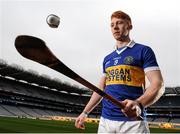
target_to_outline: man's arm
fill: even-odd
[[[95,92],[94,91],[91,97],[91,98],[86,106],[83,111],[84,112],[90,113],[100,102],[102,98],[102,96],[101,96]],[[104,76],[100,79],[99,86],[98,87],[103,90],[104,90],[105,86],[106,77]]]
[[[151,105],[157,101],[162,95],[164,92],[163,84],[163,80],[160,70],[153,70],[155,71],[150,71],[146,73],[146,75],[150,83],[150,86],[146,88],[144,94],[137,99],[137,101],[143,105],[143,107],[147,107]]]
[[[85,129],[85,127],[84,123],[87,116],[100,102],[102,100],[102,96],[99,95],[95,92],[94,91],[89,101],[83,111],[78,117],[76,120],[75,125],[76,128]],[[99,88],[103,90],[104,90],[105,86],[106,77],[104,76],[100,79]]]
[[[144,94],[134,101],[133,100],[129,100],[127,99],[123,101],[123,104],[126,106],[124,107],[126,108],[122,109],[122,111],[126,116],[131,117],[136,117],[137,115],[135,107],[140,105],[138,104],[140,104],[144,107],[147,107],[151,105],[157,101],[162,95],[164,92],[164,88],[160,88],[163,86],[163,79],[160,71],[158,70],[153,70],[155,71],[150,71],[146,73],[146,75],[150,83],[150,86],[146,88]]]

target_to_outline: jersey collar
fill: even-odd
[[[131,48],[135,45],[135,41],[133,40],[131,40],[127,45],[127,47]]]
[[[116,52],[119,54],[123,52],[124,50],[128,48],[132,48],[135,44],[134,40],[131,40],[123,49],[119,50],[116,48]]]

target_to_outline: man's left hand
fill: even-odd
[[[142,112],[138,103],[138,102],[131,100],[125,99],[127,100],[122,101],[122,103],[123,103],[125,107],[121,110],[127,117],[131,118],[135,118],[141,115],[141,111]]]

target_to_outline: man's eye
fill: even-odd
[[[121,21],[116,24],[123,24],[123,22]]]
[[[111,24],[111,27],[115,26],[113,25],[115,24]]]

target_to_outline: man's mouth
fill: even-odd
[[[121,33],[119,32],[114,32],[114,35],[119,34]]]

